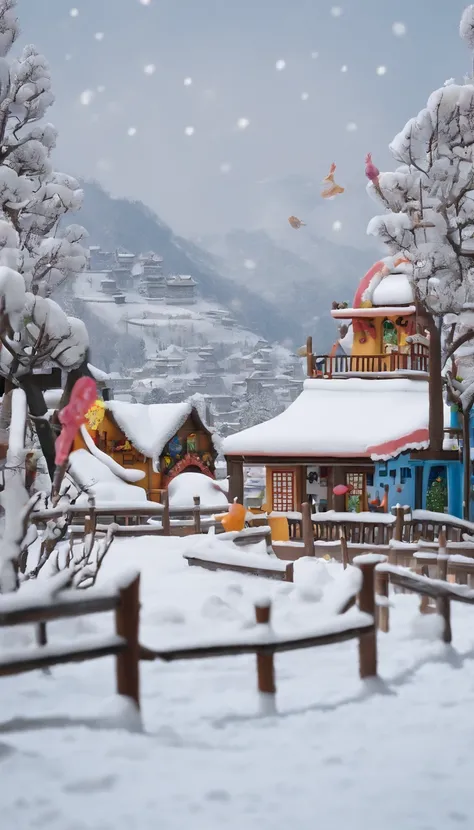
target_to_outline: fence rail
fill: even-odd
[[[139,686],[139,671],[140,649],[138,637],[139,631],[139,591],[140,577],[135,575],[130,581],[114,594],[102,595],[91,588],[88,596],[82,591],[65,590],[59,593],[48,603],[39,602],[26,607],[16,603],[17,596],[0,598],[0,628],[31,623],[40,626],[40,645],[35,648],[22,649],[10,655],[6,653],[0,657],[0,676],[9,676],[60,664],[86,661],[106,656],[116,656],[117,693],[131,698],[140,707]],[[53,620],[104,612],[115,610],[115,635],[101,637],[71,645],[52,645],[47,643],[45,624]]]

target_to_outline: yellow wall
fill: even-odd
[[[135,484],[146,490],[150,500],[159,502],[160,498],[158,491],[166,487],[166,476],[153,470],[152,460],[145,457],[134,448],[129,451],[119,451],[112,448],[111,443],[116,442],[125,442],[126,437],[106,411],[104,418],[97,431],[99,439],[98,447],[112,458],[124,468],[131,468],[143,471],[146,476]],[[199,430],[193,420],[190,416],[177,434],[183,442],[192,433],[197,435],[197,452],[209,452],[213,454],[212,442],[210,437],[206,432]],[[87,449],[79,432],[74,443],[74,449]],[[91,438],[95,439],[96,433],[91,432]]]
[[[355,331],[352,350],[352,356],[365,356],[380,355],[384,353],[383,336],[383,322],[384,318],[380,317],[372,318],[376,333],[375,339],[369,334]],[[398,344],[401,348],[406,345],[407,332],[406,327],[396,326],[398,334]],[[395,325],[401,315],[404,322],[408,319],[402,315],[398,314],[387,318]],[[361,339],[365,339],[365,343],[360,343]]]

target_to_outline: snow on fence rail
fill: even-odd
[[[116,590],[107,593],[90,587],[86,592],[70,589],[61,591],[52,596],[20,592],[0,597],[0,628],[34,623],[40,626],[40,640],[37,648],[24,648],[17,650],[0,652],[0,676],[7,676],[44,668],[58,664],[86,661],[106,656],[116,656],[116,678],[118,694],[130,697],[139,708],[139,662],[141,655],[138,637],[139,633],[139,590],[140,576],[134,573]],[[111,611],[115,610],[115,635],[89,638],[70,645],[51,645],[46,642],[46,623],[53,620]]]

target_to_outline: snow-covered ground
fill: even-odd
[[[50,676],[39,673],[0,679],[0,778],[2,826],[11,830],[46,827],[50,830],[186,830],[274,830],[327,828],[333,830],[450,830],[471,826],[474,813],[472,782],[474,772],[472,712],[474,681],[473,609],[462,605],[453,608],[454,648],[443,646],[435,637],[437,618],[419,616],[415,597],[396,594],[391,615],[391,634],[379,634],[380,681],[363,683],[358,678],[357,641],[276,656],[278,717],[257,717],[255,657],[247,656],[166,664],[148,662],[141,665],[143,732],[123,729],[120,703],[114,695],[114,660],[53,668]],[[274,599],[275,627],[296,630],[321,618],[334,580],[342,576],[341,566],[317,562],[296,572],[295,586],[229,573],[212,573],[187,566],[179,554],[195,545],[194,539],[144,539],[116,541],[100,575],[103,582],[132,564],[141,570],[142,612],[141,641],[148,646],[170,645],[188,634],[195,641],[216,633],[231,633],[253,618],[252,602],[264,594]],[[113,630],[112,615],[98,615],[49,625],[50,641],[66,641]],[[14,647],[30,639],[31,630],[2,630],[2,645]]]

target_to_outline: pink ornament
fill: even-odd
[[[61,466],[66,462],[76,434],[81,425],[85,422],[85,416],[97,398],[97,389],[95,381],[89,377],[82,377],[75,384],[71,393],[70,402],[59,413],[59,420],[62,426],[61,432],[56,441],[55,447],[56,451],[55,456],[55,461],[57,466]]]
[[[341,496],[344,495],[349,492],[351,488],[343,484],[339,484],[333,487],[333,494],[337,496]]]
[[[403,491],[403,487],[399,485],[400,486],[397,486],[396,490],[399,494],[400,493]]]
[[[380,172],[376,166],[372,163],[372,157],[371,153],[368,153],[365,160],[366,167],[365,168],[365,174],[368,179],[374,183],[378,183],[378,179]]]

